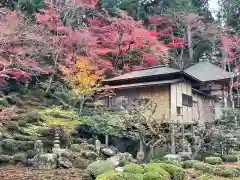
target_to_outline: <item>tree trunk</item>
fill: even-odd
[[[188,42],[187,40],[188,44],[189,58],[189,59],[192,63],[193,59],[193,53],[192,38],[192,33],[190,24],[188,24],[187,27],[187,38]]]
[[[109,144],[109,135],[105,135],[105,144],[108,148]]]
[[[149,147],[149,150],[145,160],[147,162],[151,161],[151,160],[153,156],[154,147]]]
[[[79,112],[79,114],[81,117],[83,109],[85,100],[85,95],[81,95],[83,96],[80,96],[79,100],[80,98]]]
[[[171,153],[174,154],[176,153],[175,146],[175,129],[174,124],[170,124],[171,128]]]

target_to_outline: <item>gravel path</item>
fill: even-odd
[[[19,165],[20,166],[4,166],[0,167],[0,180],[82,180],[82,176],[83,172],[81,170],[77,169],[64,169],[44,170],[39,170],[31,168],[24,167]]]

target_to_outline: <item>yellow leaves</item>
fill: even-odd
[[[74,67],[70,68],[66,68],[62,69],[62,71],[65,76],[64,78],[68,84],[72,89],[75,94],[78,95],[84,93],[93,92],[96,85],[97,81],[101,79],[101,75],[98,72],[95,67],[90,64],[88,60],[81,57],[77,57],[76,60]]]

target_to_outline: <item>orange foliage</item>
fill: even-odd
[[[101,79],[102,79],[100,72],[97,71],[97,68],[96,68],[89,63],[88,59],[86,59],[82,57],[77,57],[74,66],[70,68],[61,68],[62,71],[65,76],[64,79],[72,89],[75,94],[77,95],[89,92],[93,92],[94,91],[98,81]]]

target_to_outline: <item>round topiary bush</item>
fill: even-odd
[[[96,179],[97,180],[123,180],[122,173],[113,171],[109,171],[107,172],[106,172],[102,174],[97,176]]]
[[[198,163],[193,164],[193,167],[194,169],[202,171],[204,173],[211,173],[213,169],[213,166],[209,164],[201,162],[196,162]]]
[[[33,158],[34,158],[34,157],[36,154],[37,153],[33,150],[28,150],[26,153],[28,159]]]
[[[27,159],[27,157],[25,153],[18,153],[14,155],[13,154],[13,159],[14,163],[26,163]]]
[[[143,174],[143,180],[166,180],[166,178],[162,176],[158,173],[153,171],[149,172],[147,172]]]
[[[142,174],[143,172],[143,167],[137,164],[133,163],[128,163],[130,164],[125,165],[123,169],[123,172],[137,174]]]
[[[212,174],[217,175],[215,176],[228,177],[238,177],[240,176],[240,172],[239,169],[233,167],[227,166],[216,166],[218,167],[214,167],[213,171],[212,169]]]
[[[206,163],[213,165],[217,165],[222,164],[222,159],[219,157],[206,157],[205,160]]]
[[[121,172],[110,171],[106,172],[102,174],[97,176],[96,180],[143,180],[143,175],[139,174],[135,174],[122,172]]]
[[[203,175],[199,177],[198,176],[196,180],[232,180],[228,178],[223,178],[214,176],[210,174],[205,174]]]
[[[121,180],[143,180],[143,175],[141,174],[137,174],[127,173],[123,173],[123,179]]]
[[[112,170],[114,169],[114,164],[110,161],[102,160],[98,160],[100,161],[96,161],[90,164],[87,168],[87,170],[91,176],[92,175],[93,177],[97,177],[99,175]]]
[[[10,156],[6,155],[0,155],[0,166],[2,164],[6,164],[10,162],[11,158]]]
[[[194,164],[201,162],[197,160],[187,160],[183,162],[182,167],[185,169],[193,168],[194,166]]]
[[[164,170],[168,172],[173,180],[183,180],[185,175],[184,169],[178,166],[177,166],[170,164],[163,163],[159,163],[159,166],[163,168]]]
[[[147,172],[155,172],[159,174],[161,176],[165,178],[169,178],[168,179],[170,178],[170,174],[161,167],[160,167],[158,163],[149,163],[151,164],[147,164],[144,168],[144,172],[146,173]]]
[[[81,145],[79,144],[73,144],[70,146],[70,150],[74,151],[75,152],[80,152],[84,149],[81,149]]]
[[[223,155],[222,159],[223,159],[224,162],[237,162],[238,160],[237,156],[235,155]]]

